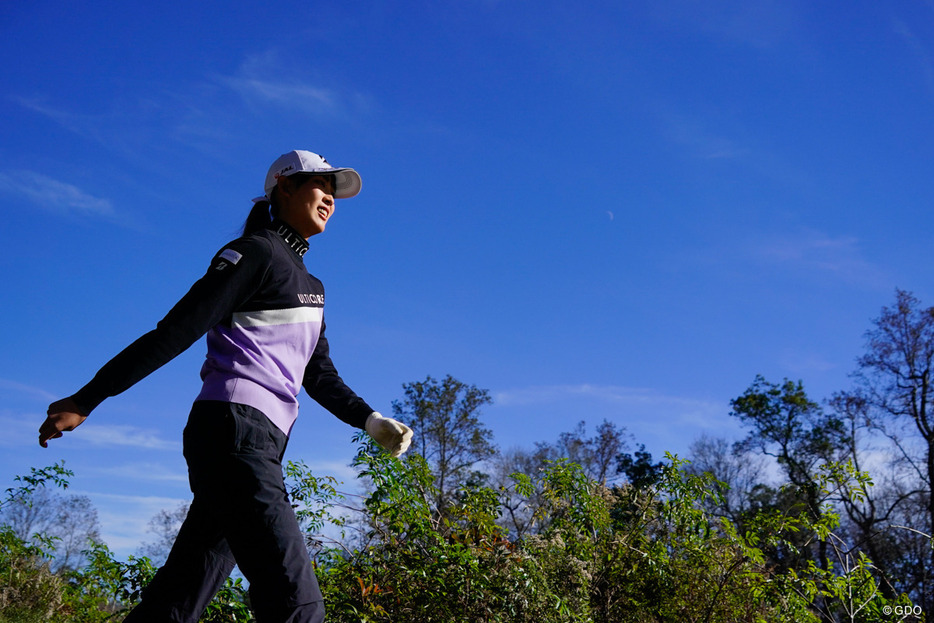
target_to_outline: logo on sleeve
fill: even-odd
[[[232,249],[227,248],[222,251],[219,256],[219,260],[215,267],[215,270],[222,271],[229,265],[236,265],[242,257],[242,254]]]

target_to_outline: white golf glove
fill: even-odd
[[[404,453],[409,447],[413,433],[412,429],[397,420],[383,417],[380,413],[374,412],[366,419],[365,428],[366,432],[383,448],[393,457],[397,457]]]

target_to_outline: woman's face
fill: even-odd
[[[280,177],[278,181],[279,205],[278,217],[293,227],[306,239],[324,231],[327,222],[333,214],[335,209],[334,190],[334,177],[327,175],[296,175],[287,177]]]

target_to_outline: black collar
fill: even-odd
[[[309,248],[307,241],[297,231],[288,224],[283,221],[277,219],[270,224],[270,228],[302,259]]]

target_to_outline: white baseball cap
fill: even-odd
[[[350,168],[336,168],[331,166],[323,156],[304,150],[293,150],[277,158],[270,167],[265,180],[265,196],[253,199],[254,202],[263,201],[270,201],[272,192],[275,187],[280,176],[290,176],[296,174],[310,174],[333,175],[335,182],[335,191],[333,196],[340,199],[353,197],[361,191],[362,181],[358,173]]]

